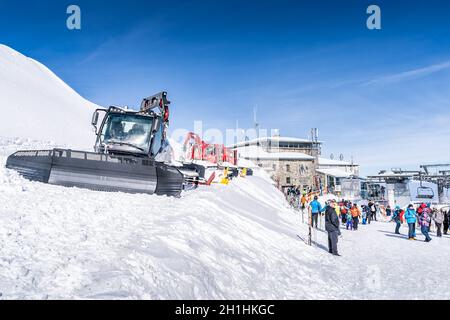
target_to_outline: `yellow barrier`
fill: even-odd
[[[222,179],[220,180],[220,184],[228,185],[229,183],[228,175],[229,171],[227,167],[226,169],[225,167]]]

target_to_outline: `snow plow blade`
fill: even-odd
[[[80,151],[56,149],[52,150],[28,151],[19,151],[8,157],[6,167],[18,171],[21,175],[30,180],[69,187],[77,187],[100,191],[115,192],[142,193],[173,196],[179,196],[183,187],[183,176],[178,169],[147,158],[128,156],[116,156]]]

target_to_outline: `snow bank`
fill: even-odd
[[[25,140],[21,141],[0,139],[0,291],[2,299],[59,299],[64,298],[117,299],[372,299],[449,298],[446,264],[437,265],[428,263],[438,256],[444,261],[449,259],[448,238],[435,239],[430,243],[412,242],[393,234],[394,224],[379,223],[363,226],[356,232],[343,230],[343,237],[339,243],[340,257],[336,258],[328,254],[326,233],[313,230],[314,247],[309,247],[297,235],[306,240],[307,230],[300,213],[291,210],[287,205],[281,192],[258,176],[234,179],[229,186],[216,185],[183,194],[180,199],[147,195],[135,195],[120,193],[105,193],[73,188],[66,188],[27,181],[13,171],[4,168],[5,155],[21,147],[51,147],[46,144]],[[429,275],[422,281],[416,281],[424,274]]]
[[[155,196],[97,192],[73,188],[66,188],[27,181],[13,171],[4,168],[5,156],[0,156],[0,179],[0,285],[2,297],[7,299],[16,298],[149,298],[153,299],[296,298],[330,297],[339,293],[332,290],[324,290],[330,280],[322,277],[317,265],[332,258],[317,254],[315,249],[307,247],[296,235],[299,217],[287,207],[283,195],[271,185],[258,177],[236,179],[227,187],[219,185],[184,194],[180,199]],[[13,151],[12,141],[2,141],[3,150]]]
[[[0,109],[2,116],[2,122],[0,126],[0,136],[7,137],[26,137],[30,139],[52,141],[58,144],[66,144],[76,147],[91,149],[94,143],[95,137],[90,125],[92,112],[96,106],[84,99],[47,68],[38,62],[25,56],[6,46],[0,44]]]

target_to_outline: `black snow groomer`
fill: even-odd
[[[169,121],[169,103],[166,91],[143,100],[140,111],[131,111],[127,109],[116,107],[110,107],[106,109],[98,109],[93,113],[92,121],[97,137],[93,153],[89,152],[59,149],[32,151],[18,151],[7,159],[6,167],[17,171],[29,180],[70,187],[76,187],[102,191],[156,194],[160,195],[179,196],[183,187],[184,179],[182,173],[175,167],[170,166],[156,160],[157,156],[165,146],[166,134]],[[98,128],[100,114],[104,114],[103,118]]]

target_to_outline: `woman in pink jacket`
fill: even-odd
[[[419,219],[419,223],[421,227],[421,231],[422,233],[425,237],[425,242],[429,242],[432,240],[429,234],[432,218],[432,211],[429,204],[423,209],[421,216],[420,214]]]

